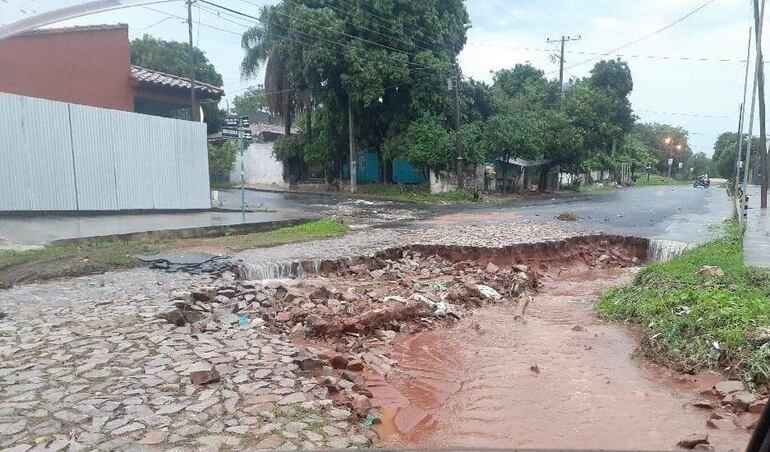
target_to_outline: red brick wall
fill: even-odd
[[[38,32],[0,40],[0,92],[37,97],[105,108],[133,111],[133,100],[132,89],[129,83],[130,59],[128,33],[128,27],[93,28],[75,31],[52,31]]]

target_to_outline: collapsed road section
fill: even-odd
[[[256,334],[274,334],[293,341],[300,349],[290,358],[300,378],[315,382],[314,397],[330,400],[337,407],[350,415],[351,425],[370,425],[378,420],[386,407],[375,395],[377,384],[398,373],[403,363],[393,358],[391,345],[424,331],[441,331],[467,318],[473,318],[481,308],[496,306],[511,312],[518,321],[526,322],[528,304],[544,280],[565,272],[634,267],[646,256],[648,243],[644,239],[598,235],[577,237],[565,240],[496,248],[415,245],[385,250],[372,256],[319,262],[298,262],[291,265],[294,274],[308,274],[311,268],[319,274],[307,278],[257,281],[244,280],[229,271],[207,285],[175,294],[174,308],[163,317],[196,340],[204,341],[207,336],[252,331]],[[212,362],[203,378],[225,376],[236,369],[236,364],[221,368]]]

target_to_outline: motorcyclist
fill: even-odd
[[[697,187],[701,186],[707,188],[710,186],[710,180],[708,174],[704,174],[698,177],[698,178],[693,185],[697,188]]]

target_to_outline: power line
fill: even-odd
[[[279,14],[289,18],[310,24],[312,26],[338,33],[351,38],[360,40],[389,50],[414,56],[418,56],[418,55],[399,49],[388,46],[365,38],[354,36],[342,31],[336,30],[330,27],[326,27],[282,12],[278,11]],[[264,20],[255,16],[236,10],[205,0],[197,0],[201,2],[235,14],[256,20],[263,21]]]
[[[234,35],[239,37],[243,36],[241,34],[236,32],[218,27],[212,25],[201,21],[200,25],[209,28],[226,33]],[[146,6],[142,6],[142,8],[155,12],[166,15],[170,17],[186,20],[184,17],[171,13]]]
[[[696,61],[701,62],[740,63],[745,63],[746,60],[726,58],[686,56],[658,55],[622,54],[612,54],[615,56],[626,58],[655,59],[668,60]],[[498,44],[475,42],[468,42],[468,46],[478,46],[494,48],[501,48],[526,51],[552,53],[553,49],[530,47],[512,46],[504,44]],[[607,53],[580,51],[574,51],[566,50],[565,53],[569,54],[607,56]]]
[[[393,18],[386,17],[383,15],[376,14],[362,7],[357,8],[359,12],[369,15],[382,21],[390,24],[394,24]],[[410,31],[417,32],[421,34],[426,33],[426,30],[419,26],[409,27],[401,25],[401,28],[405,31]],[[413,36],[412,39],[416,39],[430,47],[439,48],[442,46],[438,43]],[[368,5],[373,11],[374,6],[367,3],[363,0],[358,0],[360,5]],[[355,7],[352,0],[344,0],[346,4],[352,8]],[[372,23],[376,23],[369,19],[365,19]]]
[[[495,0],[491,0],[492,3],[497,6],[497,8],[505,13],[516,21],[524,26],[527,26],[527,23],[526,23],[515,15],[512,12],[505,8],[499,3]]]
[[[566,23],[561,20],[556,16],[550,12],[548,8],[540,7],[539,9],[556,21],[561,29],[569,29],[569,27]],[[537,4],[537,0],[533,0],[533,3]]]
[[[206,0],[198,0],[198,1],[215,7],[232,14],[256,20],[265,23],[283,28],[287,30],[306,35],[312,39],[325,41],[348,49],[352,49],[358,51],[365,51],[365,50],[340,42],[325,38],[295,29],[290,28],[284,25],[274,23],[261,18],[210,2]],[[389,55],[381,55],[385,58],[390,59],[399,63],[409,65],[415,68],[428,69],[445,70],[446,68],[409,61],[410,60],[403,61]],[[362,38],[358,37],[326,27],[321,27],[350,37],[372,43],[381,47],[393,50],[399,53],[415,56],[417,57],[418,55],[390,47]],[[298,19],[285,13],[280,13],[288,17]],[[297,19],[303,22],[313,23],[305,20]],[[239,23],[242,26],[248,27],[250,26]],[[309,45],[311,43],[304,43]]]
[[[156,26],[173,18],[174,17],[165,17],[165,18],[152,24],[147,27],[143,28],[141,31],[133,33],[130,37],[130,39],[136,38],[136,37],[145,33],[150,29]]]
[[[535,12],[528,6],[526,2],[522,2],[521,0],[513,0],[520,5],[525,9],[531,12]],[[550,24],[547,24],[550,28],[558,33],[560,32],[558,26],[554,26]],[[541,14],[538,14],[542,17],[546,17]]]
[[[645,113],[659,114],[666,115],[677,116],[698,117],[707,118],[728,119],[732,119],[732,116],[722,115],[714,115],[704,114],[690,113],[668,112],[663,111],[643,110],[637,109],[634,111]]]
[[[431,49],[424,47],[419,46],[413,42],[407,41],[394,35],[389,34],[378,31],[371,28],[359,25],[359,28],[366,30],[392,40],[400,42],[409,46],[413,46],[420,49],[424,50],[429,51],[435,50],[435,46]],[[340,13],[344,14],[348,14],[349,12],[329,4],[324,6],[324,8],[329,8]],[[371,24],[378,26],[379,24],[370,19],[367,18],[362,15],[362,19]],[[260,6],[255,3],[249,0],[241,0],[242,2],[247,3],[254,6]],[[290,0],[284,0],[288,2]],[[298,0],[294,0],[295,2]]]
[[[649,38],[669,29],[685,20],[696,13],[713,3],[716,0],[707,0],[707,1],[676,20],[653,32],[627,42],[618,47],[615,48],[600,55],[601,56],[607,56],[641,41]],[[568,67],[568,69],[596,60],[599,57],[594,57],[582,61]]]

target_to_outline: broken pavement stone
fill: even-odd
[[[768,401],[768,399],[763,399],[765,400],[757,400],[750,404],[748,408],[748,412],[753,413],[761,414],[764,410],[767,405]]]
[[[348,360],[346,369],[351,371],[358,372],[363,371],[364,367],[364,363],[359,360],[356,359],[352,360]]]
[[[346,369],[348,365],[348,359],[341,355],[335,355],[330,361],[330,363],[334,369]]]
[[[729,394],[725,396],[722,402],[726,404],[730,405],[739,410],[748,410],[749,406],[757,400],[756,396],[752,393],[748,391],[737,391]]]
[[[730,380],[717,383],[713,387],[715,392],[719,395],[723,397],[729,394],[745,390],[745,386],[741,381],[737,380]]]
[[[696,434],[692,434],[686,438],[681,440],[676,444],[680,447],[687,449],[693,449],[697,446],[701,444],[709,444],[708,438],[709,438],[707,434],[700,433]]]
[[[221,377],[218,371],[214,367],[210,370],[206,370],[194,371],[190,373],[191,380],[194,385],[204,385],[219,382]]]
[[[715,403],[709,400],[699,400],[695,402],[692,403],[693,406],[697,408],[706,409],[713,409],[717,406],[716,405]]]

